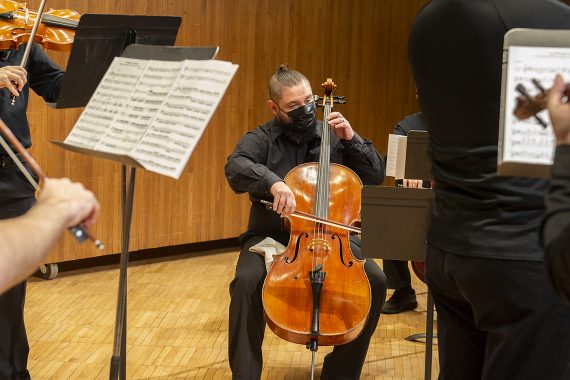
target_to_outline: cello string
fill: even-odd
[[[321,168],[322,162],[323,136],[321,136],[321,150],[319,153],[319,161],[317,177],[316,186],[316,192],[315,208],[314,213],[319,217],[321,217],[320,212],[320,201],[321,179]],[[319,225],[317,221],[313,225],[313,234],[317,239],[320,237],[318,231],[318,227]],[[313,249],[311,258],[312,258],[312,270],[316,269],[316,254],[315,249]],[[324,113],[326,116],[326,109],[324,109]]]
[[[331,110],[330,103],[330,96],[327,96],[328,100],[324,107],[324,119],[322,135],[321,151],[322,155],[320,165],[320,217],[324,218],[328,218],[328,194],[330,162],[330,126],[328,122],[328,118]],[[319,223],[319,236],[322,242],[326,241],[325,237],[326,235],[326,225]],[[325,260],[319,256],[318,261],[320,262],[322,270],[325,271],[324,264]]]
[[[333,100],[332,93],[329,97],[329,103],[327,107],[327,124],[326,133],[325,156],[325,160],[324,158],[325,165],[323,169],[324,174],[323,187],[324,196],[323,197],[323,212],[325,213],[324,217],[328,220],[329,214],[328,215],[329,205],[329,197],[330,175],[330,152],[331,130],[330,124],[328,122],[328,118],[330,115],[332,108]],[[323,231],[323,240],[328,234],[328,225],[321,224]],[[322,263],[323,271],[325,270],[324,266],[326,261],[323,255]],[[328,259],[328,251],[324,253]]]
[[[323,124],[321,136],[321,143],[319,160],[317,180],[316,203],[316,207],[315,214],[319,217],[324,217],[323,212],[323,190],[324,184],[323,175],[323,168],[325,164],[326,136],[326,132],[328,124],[327,119],[328,115],[327,100],[326,94],[323,100]],[[321,223],[314,223],[314,230],[313,235],[318,239],[322,239]],[[318,243],[313,251],[312,262],[313,269],[315,269],[318,262],[318,254],[319,246]]]

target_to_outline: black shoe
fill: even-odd
[[[415,292],[413,289],[410,291],[402,291],[396,290],[392,296],[384,304],[382,308],[382,313],[387,314],[397,314],[402,312],[416,309],[418,305],[416,298]]]

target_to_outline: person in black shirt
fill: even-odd
[[[247,231],[240,236],[241,249],[234,279],[230,284],[229,337],[229,361],[234,379],[260,379],[262,364],[261,349],[265,326],[261,296],[266,269],[263,257],[257,253],[251,252],[250,248],[269,237],[284,245],[288,243],[289,233],[281,228],[281,216],[289,215],[295,208],[295,197],[283,179],[288,172],[299,164],[318,161],[323,124],[316,121],[314,100],[310,85],[305,76],[296,71],[282,67],[270,80],[270,99],[267,104],[275,117],[244,136],[228,158],[225,168],[226,177],[232,189],[237,193],[249,192],[251,200],[262,199],[273,201],[273,210],[268,210],[256,201],[252,203]],[[373,260],[366,260],[365,270],[371,285],[372,302],[368,321],[361,335],[351,342],[337,347],[325,357],[321,379],[359,379],[370,339],[377,325],[386,292],[386,279],[383,272]],[[384,178],[384,167],[382,159],[370,141],[363,139],[355,133],[346,119],[339,112],[331,112],[328,121],[331,126],[331,162],[343,164],[353,169],[365,184],[380,184]],[[356,239],[351,239],[351,249],[356,257],[361,257],[359,246]]]
[[[570,103],[562,101],[565,86],[562,78],[557,75],[553,88],[548,97],[548,108],[555,133],[557,147],[555,153],[554,162],[551,173],[552,179],[551,186],[546,196],[547,214],[544,221],[542,232],[543,244],[546,254],[546,260],[553,284],[556,290],[566,303],[570,304]]]
[[[0,90],[0,117],[12,131],[25,148],[29,148],[31,144],[30,132],[26,114],[30,88],[48,102],[53,102],[57,100],[64,74],[62,70],[51,62],[39,46],[34,44],[29,57],[27,71],[18,66],[21,61],[25,45],[18,50],[8,50],[0,51],[0,84],[5,88]],[[26,287],[24,282],[9,290],[0,296],[0,379],[30,379],[27,364],[29,349],[23,315]],[[35,190],[5,152],[0,147],[0,219],[6,219],[20,216],[27,212],[35,202]],[[10,103],[12,94],[17,95],[14,106]]]
[[[503,42],[505,32],[514,27],[558,29],[570,29],[570,8],[556,0],[432,0],[417,15],[409,40],[409,58],[418,92],[421,109],[430,133],[429,152],[432,163],[435,199],[431,217],[426,264],[428,285],[433,295],[438,315],[439,359],[442,379],[560,379],[570,375],[570,308],[561,304],[549,281],[539,241],[539,228],[544,211],[544,196],[549,182],[542,180],[496,176]]]
[[[388,289],[396,289],[391,297],[384,303],[382,313],[387,314],[396,314],[404,311],[416,309],[418,305],[414,289],[411,284],[411,277],[407,261],[389,260],[383,260],[383,268],[388,281]],[[408,116],[394,127],[394,134],[406,137],[411,130],[427,131],[427,126],[420,112],[412,115]],[[416,188],[429,187],[429,181],[413,179],[396,179],[396,186]]]

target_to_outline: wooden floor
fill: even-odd
[[[231,377],[227,359],[227,321],[229,300],[228,287],[233,275],[238,252],[215,252],[207,255],[195,255],[167,261],[138,264],[129,268],[128,335],[127,374],[130,379],[164,379],[177,378],[200,379],[226,379]],[[114,330],[118,269],[111,269],[68,275],[50,281],[30,280],[25,314],[31,348],[29,366],[33,379],[104,379],[108,377]],[[383,315],[371,343],[361,379],[423,379],[425,344],[405,342],[404,337],[425,330],[426,289],[414,276],[414,283],[420,305],[418,310],[393,316]],[[284,342],[267,329],[263,350],[264,360],[263,379],[309,379],[310,354],[304,347]],[[317,367],[321,367],[324,356],[331,349],[324,347],[317,352]],[[434,352],[434,379],[438,372],[437,353]]]

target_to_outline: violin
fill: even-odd
[[[513,113],[518,119],[523,120],[532,117],[536,120],[536,122],[545,128],[547,127],[547,123],[537,114],[547,107],[547,99],[551,89],[545,89],[539,81],[533,78],[532,82],[538,91],[538,95],[531,96],[527,88],[523,84],[519,84],[514,88],[519,94],[516,100],[517,102]],[[570,84],[566,84],[566,88],[564,94],[568,101],[570,98]]]
[[[18,49],[20,45],[32,40],[36,43],[41,44],[45,49],[60,51],[69,51],[74,40],[75,34],[80,17],[79,13],[75,11],[66,9],[60,10],[49,10],[48,12],[42,13],[45,2],[43,0],[38,11],[30,11],[26,4],[11,0],[0,0],[0,50],[14,49]],[[36,33],[32,33],[38,19],[38,15],[41,15]]]
[[[323,85],[325,92],[323,99],[324,117],[319,162],[305,163],[293,168],[286,176],[284,180],[294,194],[299,218],[286,216],[290,226],[290,238],[286,251],[276,256],[263,285],[262,300],[267,323],[275,334],[288,341],[304,345],[312,351],[314,367],[314,355],[319,345],[338,345],[350,342],[361,333],[367,320],[371,304],[371,291],[369,282],[364,270],[364,260],[356,258],[351,251],[348,231],[344,226],[356,225],[360,217],[362,181],[352,170],[344,166],[330,162],[330,142],[332,132],[327,120],[333,106],[332,90],[337,86],[329,79]]]

